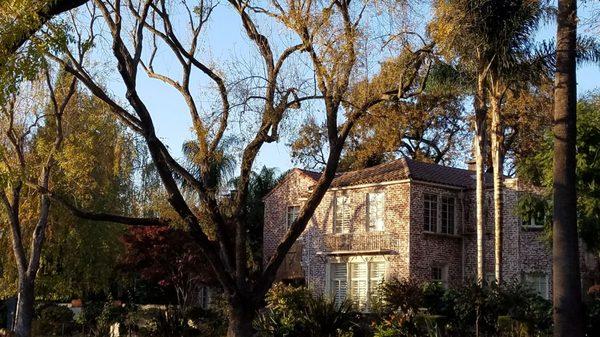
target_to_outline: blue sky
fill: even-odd
[[[139,91],[153,115],[159,137],[169,146],[175,157],[179,157],[181,145],[184,141],[192,138],[190,119],[184,102],[175,90],[145,76],[145,74],[140,74],[139,85]],[[201,59],[206,60],[212,60],[217,64],[231,64],[234,59],[245,59],[256,56],[243,31],[239,19],[228,6],[221,4],[216,9],[204,35],[204,43],[201,48]],[[278,168],[281,173],[292,166],[286,139],[282,139],[279,143],[266,144],[260,152],[255,167],[258,171],[262,165]],[[578,70],[578,91],[580,96],[599,87],[600,69],[597,65],[583,65]],[[159,54],[156,61],[166,70],[177,69],[176,61]],[[539,35],[540,39],[552,38],[556,31],[552,24],[541,28]],[[120,91],[120,86],[113,82],[115,74],[109,74],[110,88],[115,92]],[[203,80],[197,80],[191,89],[201,90],[208,83]],[[276,27],[266,27],[272,37],[278,38],[278,32]],[[201,100],[200,104],[209,104],[210,98],[205,101]],[[583,15],[590,15],[584,8]]]

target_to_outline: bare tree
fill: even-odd
[[[90,12],[92,22],[85,38],[77,29],[78,43],[73,51],[65,49],[64,53],[47,55],[84,83],[93,94],[108,104],[119,119],[143,137],[166,192],[168,201],[201,249],[223,289],[229,308],[228,336],[252,336],[252,322],[287,253],[303,231],[333,180],[344,144],[355,123],[372,107],[382,102],[407,98],[419,94],[425,81],[418,76],[420,69],[430,64],[427,57],[432,49],[427,45],[414,51],[411,60],[388,82],[365,87],[362,95],[349,95],[359,63],[361,29],[368,4],[339,0],[323,3],[302,0],[274,1],[259,7],[241,0],[228,0],[241,21],[243,31],[258,53],[262,73],[248,77],[260,84],[248,90],[242,102],[233,102],[235,83],[230,82],[219,69],[202,60],[198,54],[201,33],[215,6],[205,0],[192,7],[184,0],[179,8],[185,14],[189,38],[183,39],[175,22],[173,4],[165,0],[117,1],[112,2],[95,0]],[[299,215],[262,269],[250,268],[247,218],[244,213],[254,161],[264,144],[279,141],[282,122],[289,112],[309,100],[317,100],[323,105],[329,150],[323,172],[301,210]],[[195,162],[199,169],[199,177],[192,174],[174,159],[163,142],[157,136],[151,112],[138,91],[137,81],[141,71],[175,89],[185,101],[193,124],[194,140],[198,147]],[[232,114],[236,111],[247,119],[253,111],[259,121],[240,153],[240,172],[233,201],[228,200],[226,205],[211,182],[211,167],[221,154],[219,147],[231,126]],[[79,58],[95,41],[95,8],[99,9],[103,26],[108,28],[112,51],[125,92],[127,107],[120,104],[97,82]],[[220,102],[218,111],[202,111],[190,86],[192,73],[202,75],[212,82]],[[285,80],[284,71],[292,58],[303,58],[316,85],[314,92],[307,94]],[[277,52],[271,39],[260,30],[257,22],[259,18],[285,30],[296,42]],[[170,219],[141,219],[83,211],[68,205],[76,215],[128,224],[168,223]],[[154,66],[155,54],[162,48],[168,51],[179,67],[178,78],[158,72]],[[185,181],[186,186],[197,194],[198,204],[191,204],[182,192],[175,176]],[[143,53],[144,45],[150,45],[150,52]],[[46,191],[50,195],[66,204],[65,200]]]

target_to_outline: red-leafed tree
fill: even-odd
[[[214,275],[205,259],[201,254],[196,244],[189,234],[183,230],[169,227],[133,227],[122,237],[126,250],[122,260],[122,265],[125,270],[138,274],[144,280],[155,283],[162,287],[171,288],[176,293],[178,304],[185,307],[195,304],[201,287],[215,284]]]

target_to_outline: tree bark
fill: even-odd
[[[34,312],[34,279],[28,276],[20,275],[18,282],[18,293],[14,327],[14,331],[18,337],[29,337],[31,333],[31,329]]]
[[[583,316],[580,277],[576,207],[576,99],[576,27],[577,23],[576,10],[576,0],[558,0],[557,42],[557,59],[555,79],[554,104],[554,152],[553,175],[554,202],[553,219],[553,305],[554,337],[576,337],[583,336]]]
[[[501,118],[500,98],[492,95],[490,102],[492,118],[491,133],[491,150],[493,171],[494,203],[494,244],[495,280],[499,285],[502,281],[502,255],[503,235],[502,231],[503,221],[503,157],[502,145],[504,141],[503,130],[500,122]]]
[[[253,321],[256,316],[256,309],[252,306],[250,306],[242,302],[236,301],[230,304],[229,313],[229,320],[227,333],[226,337],[249,337],[253,336],[253,329],[252,325]]]
[[[486,138],[486,121],[487,110],[484,97],[485,93],[484,88],[484,82],[485,76],[481,73],[478,77],[477,90],[474,103],[475,113],[475,123],[476,139],[475,146],[476,174],[476,221],[477,243],[477,283],[483,284],[485,269],[484,254],[485,216],[485,188],[484,173]]]

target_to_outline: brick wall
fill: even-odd
[[[420,281],[430,281],[432,276],[432,267],[443,267],[447,269],[447,277],[449,285],[459,285],[462,281],[463,262],[462,259],[462,238],[460,234],[462,231],[464,219],[462,209],[463,193],[459,191],[420,183],[411,183],[411,218],[410,241],[410,276]],[[455,219],[456,235],[429,233],[424,230],[424,193],[441,196],[443,195],[455,197]]]
[[[278,279],[302,277],[317,291],[324,291],[326,284],[327,265],[331,260],[343,261],[348,257],[342,254],[332,255],[331,251],[354,250],[392,249],[393,253],[384,254],[388,265],[388,277],[409,277],[424,281],[430,280],[432,267],[446,266],[449,285],[458,285],[466,280],[475,278],[476,269],[475,214],[474,191],[463,191],[424,183],[407,181],[390,184],[368,185],[329,190],[316,210],[307,227],[278,274]],[[506,188],[504,196],[505,207],[504,244],[504,279],[520,279],[524,272],[545,272],[551,278],[551,257],[549,248],[542,240],[542,232],[522,230],[521,221],[515,212],[520,192],[513,188]],[[292,170],[279,186],[265,198],[264,256],[268,259],[285,234],[286,226],[287,207],[291,205],[301,205],[315,181],[300,170]],[[424,232],[423,217],[423,197],[425,193],[454,196],[456,200],[456,235],[437,234]],[[385,229],[384,233],[367,231],[367,194],[374,192],[383,192],[385,196]],[[341,195],[348,196],[351,210],[350,234],[333,234],[333,222],[335,197]],[[485,257],[486,273],[493,274],[494,262],[493,209],[492,190],[487,192],[487,228],[485,236]]]

